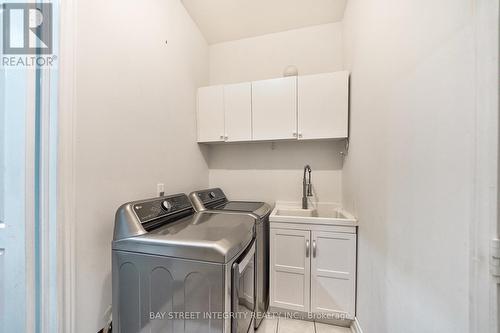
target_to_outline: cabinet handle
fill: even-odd
[[[309,257],[310,249],[310,241],[308,240],[306,240],[306,258]]]
[[[227,135],[223,137],[225,138],[223,139],[228,140],[228,136]]]
[[[220,135],[220,139],[224,139],[224,135]]]
[[[293,137],[297,137],[297,133],[295,132],[293,132]]]
[[[301,138],[302,138],[302,134],[303,133],[299,132],[298,137]]]
[[[316,240],[313,240],[313,256],[315,259],[316,255],[316,247],[317,249],[316,244]]]

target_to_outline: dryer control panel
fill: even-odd
[[[210,189],[201,191],[197,191],[195,192],[198,199],[205,205],[209,203],[221,200],[226,200],[226,197],[223,191],[219,188],[212,188],[214,189]]]
[[[164,217],[183,211],[188,210],[193,208],[188,198],[185,194],[171,196],[161,197],[133,203],[133,209],[138,219],[141,223],[145,223],[156,219]]]

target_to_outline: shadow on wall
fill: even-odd
[[[207,162],[209,169],[244,170],[293,170],[302,169],[305,164],[310,164],[314,170],[341,170],[343,161],[341,154],[345,146],[344,140],[338,141],[307,141],[251,143],[232,143],[209,145],[206,152],[203,154]]]
[[[209,168],[208,163],[210,156],[210,147],[209,145],[201,144],[197,144],[197,145],[202,156],[205,162],[206,162],[207,168]]]
[[[110,301],[112,298],[112,279],[111,270],[108,274],[107,272],[104,282],[103,287],[103,291],[101,294],[100,310],[99,312],[103,317],[98,319],[100,320],[106,324],[107,324],[111,314],[109,311],[113,309],[108,307],[112,306],[112,301]],[[102,332],[102,329],[101,331],[98,332]]]

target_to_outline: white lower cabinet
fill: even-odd
[[[270,305],[275,308],[318,314],[336,315],[350,319],[354,319],[355,314],[356,260],[356,239],[355,228],[353,233],[318,230],[301,230],[288,228],[277,228],[272,226],[270,231],[271,295]]]
[[[353,319],[355,310],[355,286],[356,264],[356,234],[339,233],[318,231],[312,231],[312,243],[313,253],[311,263],[311,312],[316,313],[344,313]]]
[[[299,311],[308,312],[310,307],[310,299],[309,295],[310,281],[310,249],[310,232],[301,230],[271,229],[270,241],[271,287],[271,305],[292,310]]]

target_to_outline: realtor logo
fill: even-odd
[[[52,42],[52,3],[3,3],[3,54],[10,55],[31,54],[36,55],[51,54],[53,45]]]

